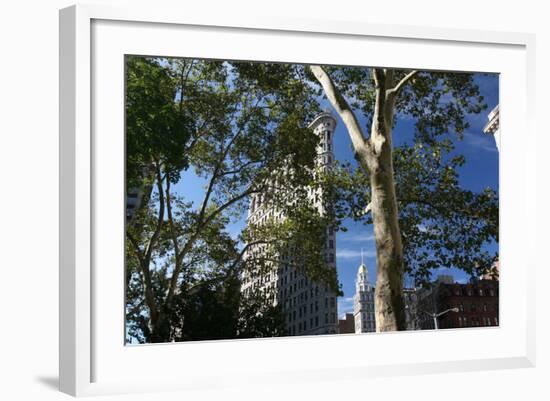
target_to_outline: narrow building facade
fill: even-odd
[[[274,305],[280,305],[284,315],[287,335],[305,335],[338,334],[338,326],[336,293],[326,285],[315,281],[309,278],[302,269],[294,268],[290,262],[295,261],[293,250],[290,246],[287,252],[278,256],[280,262],[275,262],[259,270],[248,270],[244,275],[241,290],[244,296],[259,290],[271,294]],[[334,161],[333,137],[336,126],[336,119],[327,111],[317,116],[309,126],[320,139],[316,159],[316,167],[322,169],[330,169]],[[263,194],[258,194],[251,197],[247,225],[260,225],[272,218],[279,222],[285,219],[284,213],[269,206],[264,200]],[[327,227],[326,236],[326,242],[324,248],[320,249],[329,268],[336,270],[336,242],[335,233],[332,227]],[[324,212],[324,206],[323,194],[321,190],[308,188],[308,196],[322,215]],[[261,253],[263,248],[259,245],[251,248],[248,254]]]
[[[376,332],[374,301],[374,296],[375,288],[371,283],[368,276],[368,271],[367,267],[364,263],[362,255],[361,263],[358,269],[356,280],[356,292],[354,296],[354,310],[355,332],[356,333]]]

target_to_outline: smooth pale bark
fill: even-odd
[[[398,213],[394,177],[392,150],[392,127],[395,99],[402,87],[415,75],[416,71],[407,74],[397,85],[393,86],[393,70],[372,69],[376,88],[376,97],[370,138],[366,138],[350,106],[339,92],[328,74],[319,66],[309,66],[312,72],[323,88],[327,97],[344,122],[351,138],[356,156],[362,168],[369,174],[371,186],[371,196],[370,211],[372,211],[377,255],[377,274],[375,298],[375,314],[377,331],[385,331],[406,330],[406,323],[403,296],[403,250],[398,221]]]

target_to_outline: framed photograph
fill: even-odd
[[[60,390],[75,395],[197,389],[221,386],[368,377],[534,366],[534,261],[529,234],[534,220],[534,157],[522,143],[533,140],[534,37],[526,34],[486,32],[289,19],[222,20],[149,9],[77,5],[60,11]]]

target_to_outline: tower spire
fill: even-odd
[[[364,264],[363,257],[363,248],[361,248],[361,264],[363,265]]]

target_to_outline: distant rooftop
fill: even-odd
[[[334,115],[331,113],[327,111],[324,111],[316,116],[313,120],[308,126],[308,128],[310,128],[318,123],[318,121],[324,119],[324,118],[328,118],[332,119],[335,123],[335,125],[337,121]]]

